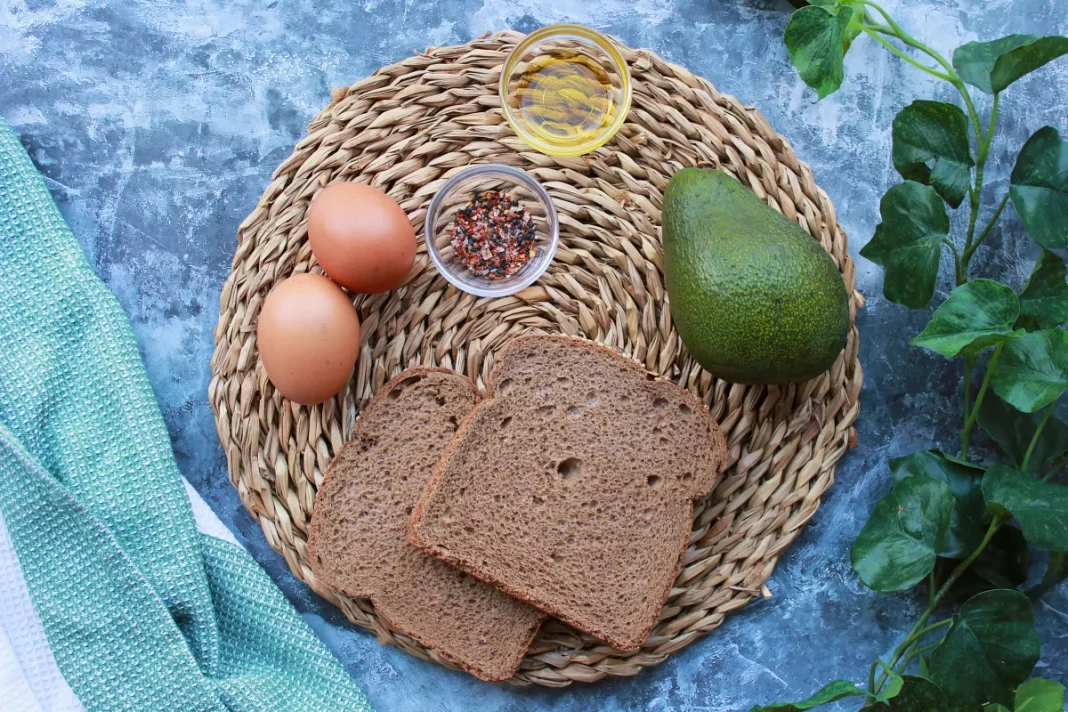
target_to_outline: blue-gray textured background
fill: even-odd
[[[229,486],[206,395],[219,292],[235,246],[237,223],[252,210],[274,167],[289,153],[311,118],[329,101],[329,92],[428,45],[460,43],[486,31],[509,27],[527,31],[550,22],[575,21],[612,33],[630,45],[649,47],[759,109],[789,139],[832,199],[855,252],[873,234],[881,194],[898,179],[889,160],[892,116],[914,98],[955,99],[949,88],[911,69],[868,40],[858,40],[848,59],[844,90],[818,104],[789,67],[781,39],[789,8],[785,0],[122,0],[0,0],[0,112],[18,132],[94,266],[129,313],[183,472],[259,560],[382,711],[471,710],[737,710],[777,699],[806,696],[832,677],[862,679],[871,660],[891,649],[923,605],[915,596],[876,596],[861,586],[848,565],[848,548],[874,503],[889,487],[886,459],[939,444],[952,450],[959,427],[958,371],[905,343],[927,317],[887,303],[879,296],[879,273],[865,260],[858,263],[860,286],[870,299],[860,319],[865,380],[858,449],[846,457],[825,503],[769,581],[774,598],[750,605],[711,636],[637,677],[553,690],[494,687],[381,646],[291,578]],[[1068,0],[885,0],[898,21],[945,54],[966,41],[1018,32],[1068,34]],[[1014,152],[1044,123],[1068,131],[1068,59],[1015,84],[1004,99],[985,198],[988,205],[1004,194]],[[1011,209],[975,263],[975,271],[1021,285],[1035,257]],[[1044,649],[1038,673],[1068,681],[1068,586],[1062,586],[1035,607]]]

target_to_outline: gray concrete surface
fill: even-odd
[[[860,286],[870,297],[860,321],[865,378],[859,449],[847,456],[821,509],[769,581],[774,597],[733,616],[715,634],[638,677],[554,690],[495,687],[380,646],[291,578],[229,486],[206,395],[219,292],[235,245],[236,225],[250,212],[271,174],[329,98],[329,92],[428,45],[460,43],[489,30],[575,21],[613,33],[632,46],[649,47],[759,108],[813,168],[852,240],[854,255],[878,223],[878,198],[897,178],[890,160],[890,126],[895,112],[915,98],[954,99],[946,87],[907,67],[870,41],[859,40],[848,60],[844,90],[817,104],[789,66],[781,39],[789,7],[785,0],[305,0],[0,0],[0,112],[20,135],[92,263],[129,312],[183,472],[274,578],[382,711],[744,710],[757,703],[805,696],[833,677],[862,679],[872,658],[891,650],[923,605],[915,595],[879,596],[868,592],[849,569],[848,549],[874,503],[889,487],[886,459],[933,445],[952,449],[959,425],[956,368],[905,344],[927,317],[884,302],[878,288],[880,274],[870,263],[859,261]],[[885,0],[900,22],[947,55],[960,43],[1018,32],[1068,34],[1068,0]],[[1004,194],[1015,150],[1042,124],[1068,131],[1068,59],[1017,83],[1004,97],[1000,136],[994,145],[987,204]],[[977,263],[975,272],[1022,284],[1035,256],[1011,208]],[[1061,586],[1035,607],[1044,647],[1040,673],[1068,681],[1068,587]]]

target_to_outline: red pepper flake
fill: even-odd
[[[451,244],[460,262],[477,276],[492,280],[499,280],[516,274],[537,252],[535,247],[536,229],[530,212],[508,194],[498,191],[486,191],[475,195],[465,207],[456,213],[450,232]]]

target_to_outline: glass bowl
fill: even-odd
[[[497,297],[511,295],[533,284],[547,269],[552,261],[559,242],[559,228],[556,210],[548,193],[532,176],[517,168],[496,164],[486,164],[466,168],[449,179],[436,193],[429,206],[425,226],[425,237],[428,254],[435,267],[446,280],[457,288],[480,297]],[[500,191],[509,195],[529,211],[535,227],[534,254],[515,274],[499,279],[478,276],[460,261],[453,248],[450,235],[456,213],[465,207],[477,194],[488,191]]]
[[[615,45],[604,35],[580,25],[561,24],[548,26],[529,34],[509,54],[502,69],[499,92],[503,114],[511,127],[523,140],[536,149],[550,155],[575,156],[590,152],[606,143],[622,126],[630,109],[632,94],[631,77],[625,61]]]

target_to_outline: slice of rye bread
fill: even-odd
[[[370,599],[378,613],[394,628],[485,681],[501,681],[510,678],[516,671],[544,616],[541,612],[425,554],[407,541],[409,514],[424,489],[434,467],[461,422],[480,399],[471,380],[445,369],[414,368],[404,371],[384,386],[357,418],[353,440],[344,446],[331,464],[316,498],[309,534],[309,558],[314,575],[330,588],[353,598]]]
[[[639,364],[597,344],[567,337],[536,335],[517,337],[503,348],[489,377],[490,394],[460,426],[412,515],[411,539],[417,546],[625,652],[638,649],[648,636],[680,570],[692,527],[693,499],[710,494],[727,460],[725,439],[702,401],[670,381],[655,378]]]

